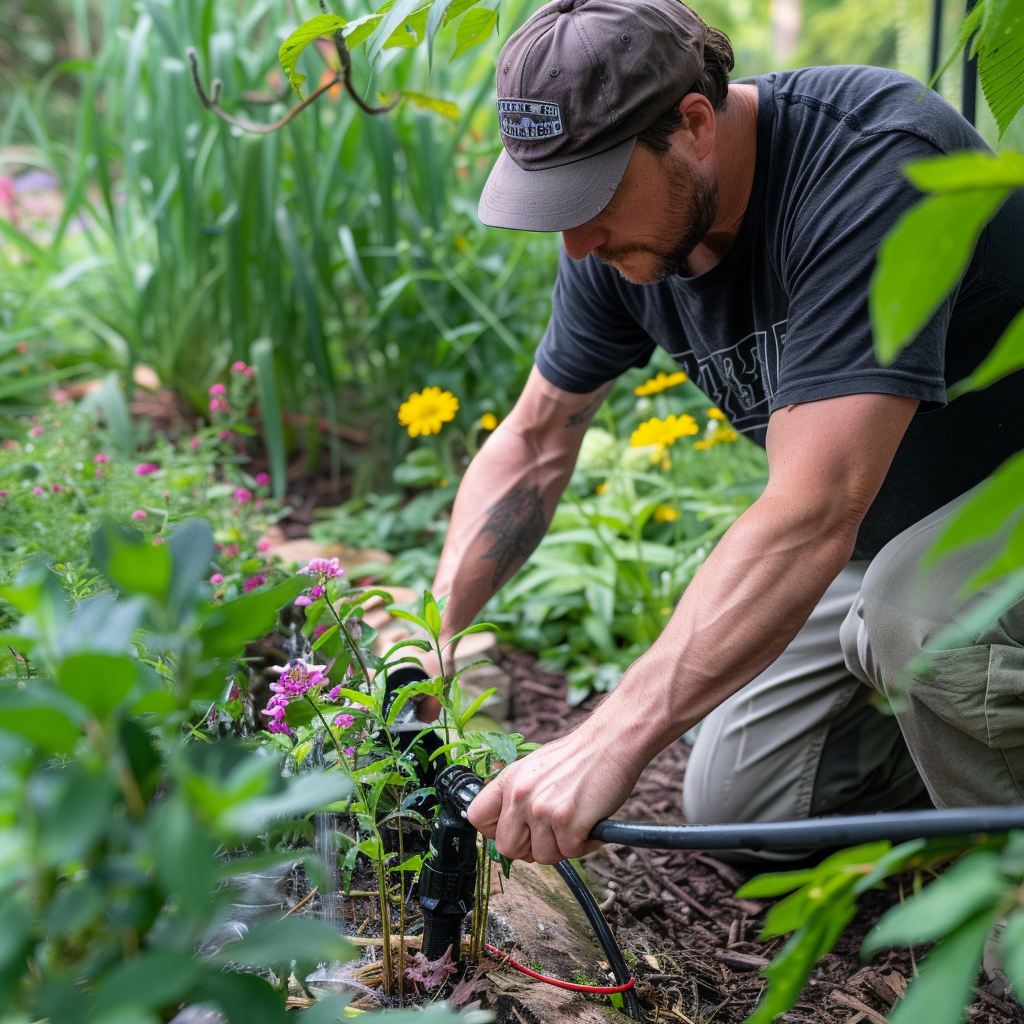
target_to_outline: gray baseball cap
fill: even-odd
[[[540,9],[504,44],[497,66],[497,103],[503,150],[484,187],[478,210],[481,221],[490,226],[539,231],[560,231],[579,226],[598,214],[610,200],[625,171],[638,135],[689,93],[704,67],[703,52],[707,29],[702,20],[679,0],[554,0]]]

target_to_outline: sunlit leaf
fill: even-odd
[[[979,76],[986,100],[999,128],[1000,138],[1024,103],[1024,10],[1019,0],[985,0],[983,20],[977,39]]]
[[[485,41],[490,35],[497,24],[498,12],[481,8],[477,8],[468,12],[463,18],[459,24],[456,35],[456,47],[450,60],[453,61],[469,49]]]
[[[460,113],[458,105],[450,101],[440,99],[415,92],[404,91],[400,94],[402,99],[421,109],[432,111],[454,122],[459,121]]]
[[[1011,151],[995,154],[982,151],[968,151],[910,162],[904,168],[904,172],[909,181],[921,191],[939,193],[990,188],[1012,188],[1024,186],[1024,154]]]
[[[305,79],[304,75],[296,71],[297,61],[307,46],[316,39],[332,35],[336,30],[344,28],[347,23],[345,19],[333,14],[320,14],[306,21],[291,33],[279,48],[279,59],[281,66],[288,78],[291,88],[301,98],[301,86]]]

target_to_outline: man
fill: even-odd
[[[921,646],[954,618],[958,586],[980,562],[976,552],[921,582],[918,565],[957,498],[1024,444],[1021,374],[946,406],[945,387],[977,366],[1024,302],[1024,195],[1013,195],[986,231],[961,286],[892,366],[879,366],[872,349],[866,294],[878,246],[891,225],[920,198],[899,171],[905,161],[985,146],[973,129],[938,97],[897,72],[865,68],[805,69],[729,85],[733,59],[728,40],[676,0],[557,0],[538,11],[505,45],[496,71],[503,150],[480,200],[480,217],[492,226],[561,232],[564,242],[550,321],[522,396],[470,466],[459,490],[434,592],[450,595],[443,622],[446,637],[464,628],[539,542],[568,481],[583,434],[617,375],[664,347],[738,429],[767,449],[771,476],[763,495],[728,531],[682,596],[663,634],[582,726],[504,770],[473,803],[468,818],[509,857],[550,863],[587,852],[589,828],[618,809],[653,756],[704,718],[686,775],[683,810],[690,821],[767,820],[900,807],[927,794],[938,805],[1019,801],[1024,777],[1024,609],[1020,605],[984,636],[965,636],[918,680],[894,719],[875,709]],[[1004,699],[991,701],[994,672]]]

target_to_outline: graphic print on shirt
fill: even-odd
[[[714,404],[725,412],[734,428],[741,432],[752,432],[765,426],[770,412],[770,402],[778,388],[782,351],[785,344],[787,320],[774,323],[770,330],[753,332],[731,347],[717,350],[697,357],[698,371],[695,382]]]

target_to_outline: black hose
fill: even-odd
[[[570,861],[564,860],[554,866],[575,897],[587,917],[597,936],[618,984],[628,984],[632,979],[632,975],[628,968],[606,921],[595,899]],[[627,1015],[633,1020],[642,1020],[644,1016],[642,1007],[633,987],[622,993]]]
[[[878,840],[904,841],[912,839],[963,835],[1024,829],[1024,805],[960,808],[840,816],[794,821],[714,824],[647,824],[605,819],[597,823],[590,833],[590,838],[602,842],[657,849],[781,849],[785,848],[842,847]]]

